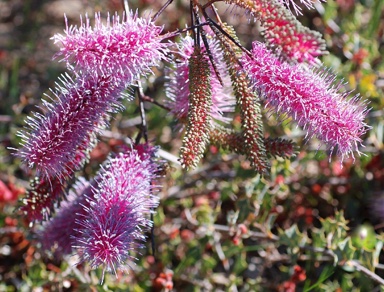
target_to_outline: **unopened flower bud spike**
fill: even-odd
[[[202,53],[200,47],[195,47],[192,55],[189,61],[189,72],[190,86],[188,118],[187,127],[180,152],[181,162],[183,167],[188,169],[196,167],[203,155],[206,145],[209,141],[209,130],[211,126],[210,119],[211,121],[210,110],[212,103],[211,97],[210,70],[209,64],[207,56]]]
[[[239,64],[237,55],[241,55],[241,51],[232,44],[228,42],[223,34],[216,29],[214,29],[216,36],[220,39],[224,53],[224,58],[226,62],[229,73],[231,77],[232,84],[237,100],[237,106],[240,110],[242,130],[241,134],[243,139],[244,147],[244,152],[254,168],[261,174],[269,172],[269,162],[267,158],[264,142],[264,138],[263,123],[261,119],[261,111],[257,96],[249,87],[249,80]],[[236,40],[236,35],[233,28],[227,26],[222,29],[235,40]]]

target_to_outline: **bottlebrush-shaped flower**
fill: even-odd
[[[85,215],[76,220],[79,226],[78,235],[74,240],[74,246],[78,251],[83,261],[88,261],[94,269],[102,265],[105,271],[114,271],[118,268],[124,269],[127,260],[133,259],[131,252],[136,248],[140,247],[145,240],[144,232],[148,230],[153,223],[147,217],[158,204],[157,199],[152,195],[153,187],[152,182],[156,177],[155,173],[157,169],[150,151],[146,154],[140,152],[133,148],[130,152],[120,153],[109,159],[105,166],[101,169],[96,180],[96,186],[93,190],[94,196],[89,202],[89,207],[85,208]]]
[[[187,117],[189,108],[190,81],[189,70],[189,62],[194,50],[194,44],[193,39],[189,36],[187,36],[179,42],[176,54],[179,56],[172,62],[172,66],[167,71],[169,80],[166,85],[166,94],[168,99],[167,106],[171,109],[171,113],[177,117],[180,121],[185,121]],[[213,119],[226,123],[230,122],[230,118],[223,116],[223,113],[233,112],[235,102],[230,85],[230,80],[223,61],[223,55],[217,40],[210,38],[208,41],[209,47],[221,78],[222,78],[224,87],[221,85],[211,64],[209,64],[211,79],[212,105],[210,111],[210,113]],[[206,51],[202,48],[202,52]]]
[[[72,253],[73,238],[77,237],[80,227],[80,225],[75,221],[86,214],[85,208],[89,207],[89,201],[93,195],[92,191],[95,186],[95,182],[93,186],[83,178],[79,178],[66,197],[66,199],[60,204],[60,208],[56,211],[56,215],[48,221],[44,222],[42,230],[38,232],[38,240],[41,242],[43,250],[50,251],[58,258]]]
[[[108,15],[106,24],[103,23],[99,13],[95,15],[95,24],[92,29],[89,18],[86,15],[85,23],[81,17],[81,23],[80,27],[69,26],[66,19],[66,26],[65,35],[57,34],[53,37],[54,42],[59,44],[61,50],[54,57],[61,57],[63,61],[66,61],[68,67],[76,71],[80,69],[81,71],[92,72],[96,71],[102,75],[114,75],[123,80],[126,85],[131,83],[137,79],[138,75],[150,72],[152,66],[157,66],[160,60],[164,59],[168,44],[160,42],[165,38],[160,35],[163,28],[154,24],[151,20],[139,17],[131,12],[127,16],[123,16],[121,22],[117,13],[111,18]]]
[[[105,126],[109,117],[108,113],[114,112],[120,107],[119,100],[123,87],[111,77],[94,74],[86,74],[74,80],[67,76],[62,77],[62,85],[57,85],[56,92],[52,92],[56,99],[51,102],[44,101],[45,115],[36,113],[34,118],[28,117],[27,124],[30,129],[29,133],[22,131],[18,133],[22,138],[22,147],[17,154],[30,167],[36,166],[37,175],[46,178],[56,177],[61,180],[66,178],[79,168],[87,157],[90,147],[94,144],[95,136],[99,129]]]
[[[73,238],[78,238],[81,227],[78,222],[80,219],[85,217],[90,206],[90,202],[94,200],[94,191],[98,186],[97,182],[102,174],[98,174],[91,183],[80,177],[66,196],[65,199],[55,211],[55,216],[49,220],[44,222],[43,229],[38,234],[38,238],[42,245],[43,250],[52,251],[55,256],[60,257],[72,253]],[[134,146],[135,152],[138,156],[140,160],[144,160],[155,159],[157,148],[147,144],[138,144]],[[27,216],[35,215],[35,217],[41,213],[37,213],[42,209],[36,206],[34,207],[29,206]],[[38,197],[33,200],[34,204],[46,204],[45,198],[53,198],[56,196],[52,195],[50,196]],[[128,153],[132,152],[132,146],[121,145],[121,150]],[[44,215],[50,215],[54,208],[53,203],[52,199],[49,210],[43,212]],[[41,192],[44,189],[41,187],[34,187]],[[63,192],[60,187],[61,195]],[[50,210],[50,214],[46,213]],[[46,220],[50,216],[46,216]],[[49,190],[47,189],[44,194]],[[35,183],[36,186],[39,184]]]
[[[279,48],[283,57],[296,62],[304,62],[317,63],[316,57],[325,53],[326,45],[320,33],[311,30],[304,26],[293,16],[291,12],[282,5],[279,0],[225,0],[229,3],[243,8],[250,12],[253,16],[259,20],[264,30],[263,33],[269,46]]]
[[[211,121],[210,110],[212,106],[211,94],[212,90],[210,79],[211,75],[209,64],[208,56],[202,53],[198,47],[195,47],[192,55],[189,59],[189,106],[188,110],[187,127],[180,152],[181,162],[182,166],[187,169],[196,167],[204,152],[206,145],[209,141],[209,134],[211,127]]]
[[[292,65],[281,61],[268,50],[264,44],[257,42],[253,43],[252,57],[245,54],[242,59],[243,66],[252,80],[255,89],[259,91],[266,100],[267,104],[274,107],[277,111],[286,113],[298,122],[308,132],[307,137],[308,139],[315,135],[319,139],[328,145],[332,153],[337,147],[337,154],[344,158],[356,151],[360,154],[358,147],[362,141],[360,137],[367,131],[368,127],[364,122],[367,109],[365,104],[361,102],[357,96],[348,99],[349,92],[341,92],[342,83],[335,81],[336,77],[324,70],[308,69],[300,65]]]
[[[223,47],[224,57],[235,93],[238,107],[240,110],[241,118],[242,134],[241,132],[244,153],[253,166],[260,174],[268,172],[270,166],[266,156],[266,151],[264,143],[264,135],[261,111],[259,99],[253,90],[249,86],[249,81],[247,76],[241,67],[238,60],[238,56],[241,56],[241,52],[239,48],[228,41],[224,35],[219,32],[216,28],[213,28]],[[232,27],[223,25],[223,29],[234,39],[238,41],[235,31]]]

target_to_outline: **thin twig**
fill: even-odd
[[[196,287],[200,287],[205,289],[207,291],[212,291],[213,287],[211,283],[210,283],[208,279],[194,279],[188,275],[181,274],[179,277],[180,280],[184,281],[193,285]]]
[[[201,24],[198,12],[199,8],[197,5],[199,3],[195,3],[193,4],[192,5],[193,23],[194,24]],[[195,39],[195,47],[201,48],[200,39],[201,32],[204,30],[200,28],[202,27],[200,26],[198,26],[196,30]]]
[[[199,27],[206,26],[204,25],[209,25],[209,22],[201,22],[203,23],[193,25],[185,28],[183,29],[177,29],[176,31],[167,33],[161,37],[163,37],[163,39],[166,39],[174,37],[178,35],[195,29]]]
[[[160,9],[152,18],[152,21],[155,22],[160,15],[173,1],[174,0],[168,0]]]
[[[213,236],[215,249],[218,256],[221,261],[226,272],[229,273],[230,267],[229,262],[224,253],[220,243],[220,235],[217,233],[215,233],[214,236]]]
[[[169,107],[158,102],[154,99],[146,95],[142,95],[141,98],[143,101],[152,103],[168,111],[171,111],[171,107],[170,109]]]
[[[357,269],[356,270],[361,272],[373,280],[382,285],[384,285],[384,279],[379,276],[362,265],[356,260],[346,260],[348,261],[343,261],[338,264],[341,266],[352,266]],[[334,257],[332,251],[327,249],[308,246],[305,246],[300,248],[302,250],[309,250],[314,252],[324,254],[322,255],[328,256],[330,261],[334,261]]]
[[[191,25],[194,26],[195,26],[194,13],[194,7],[192,1],[190,1],[190,11]],[[193,29],[192,32],[194,42],[194,46],[197,46],[197,40],[196,35],[199,33],[196,33],[196,30],[198,31],[199,27],[197,25],[196,29],[197,30]]]
[[[355,260],[350,260],[344,263],[344,265],[348,266],[352,266],[356,268],[356,270],[361,272],[365,274],[367,276],[381,285],[383,285],[384,287],[384,279],[379,276],[362,265],[357,261]]]
[[[250,51],[249,51],[245,48],[231,36],[218,24],[209,17],[207,13],[203,10],[203,14],[206,19],[208,20],[209,24],[215,27],[224,35],[250,57],[253,57]]]
[[[222,1],[220,0],[212,0],[201,6],[202,9],[206,9],[206,8],[211,6],[216,2]]]
[[[148,143],[148,133],[144,103],[143,97],[145,96],[140,80],[139,79],[137,83],[138,87],[138,91],[137,89],[139,100],[140,111],[141,121],[141,129],[139,134],[136,139],[136,143],[137,145],[142,135],[144,137],[145,143]],[[151,239],[152,255],[156,261],[155,248],[154,224],[152,224],[151,229]],[[154,219],[154,208],[151,208],[152,211],[150,215],[150,218],[153,223]]]
[[[195,219],[193,218],[191,213],[189,209],[187,207],[184,211],[184,213],[188,222],[195,226],[198,226],[199,224],[199,222]]]
[[[249,236],[250,237],[258,239],[263,239],[273,241],[278,241],[279,239],[279,237],[271,233],[268,234],[260,232],[252,231],[248,231],[248,233],[247,233]],[[216,229],[214,230],[227,232],[229,233],[231,229],[229,226],[223,225],[214,224],[213,227]]]
[[[145,95],[140,81],[138,81],[137,84],[137,89],[138,94],[140,111],[141,121],[141,127],[140,132],[136,140],[136,144],[138,144],[141,137],[143,137],[146,143],[148,142],[148,132],[147,128],[146,115],[144,105],[144,100],[143,98]]]
[[[207,38],[206,33],[203,28],[202,30],[201,28],[200,33],[201,37],[203,41],[204,45],[210,61],[214,70],[215,74],[221,85],[221,86],[225,87],[224,86],[222,79],[218,70],[212,54]],[[197,21],[199,25],[201,22],[199,15],[196,12],[196,21]],[[201,7],[200,8],[201,10]]]

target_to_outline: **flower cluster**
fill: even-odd
[[[138,17],[137,14],[130,13],[120,20],[117,14],[104,25],[99,14],[96,14],[94,28],[90,27],[88,16],[80,28],[67,26],[65,35],[55,35],[52,39],[61,46],[61,50],[56,56],[66,61],[70,74],[63,75],[48,101],[43,101],[43,113],[36,113],[33,118],[28,118],[29,130],[19,132],[22,139],[22,146],[17,154],[27,166],[35,168],[37,177],[23,201],[25,205],[21,208],[31,222],[46,220],[44,228],[38,235],[44,249],[53,251],[56,256],[67,254],[77,249],[83,261],[89,261],[92,267],[104,266],[104,270],[111,271],[124,266],[131,256],[129,251],[145,240],[143,233],[151,224],[147,216],[158,203],[152,194],[156,168],[153,158],[155,150],[149,146],[137,146],[137,149],[126,149],[108,160],[96,178],[90,183],[80,180],[66,196],[64,190],[70,186],[68,181],[88,160],[90,152],[96,143],[99,132],[107,126],[111,115],[122,108],[121,101],[128,96],[123,92],[127,86],[131,85],[142,75],[146,75],[151,72],[151,68],[166,58],[168,44],[162,43],[161,28],[148,19]],[[57,208],[62,197],[67,199]],[[56,215],[52,220],[48,221],[56,209]]]
[[[363,122],[367,111],[366,105],[360,102],[358,96],[347,99],[349,93],[340,91],[342,83],[336,81],[336,77],[324,70],[313,69],[300,65],[293,65],[281,61],[260,42],[253,43],[252,57],[245,55],[242,60],[244,68],[252,79],[255,90],[259,91],[266,100],[267,104],[275,108],[277,112],[286,113],[298,122],[298,124],[306,129],[308,133],[308,139],[315,136],[328,145],[331,151],[337,150],[342,159],[353,154],[353,150],[359,152],[358,147],[362,142],[360,137],[367,131],[367,125]]]
[[[180,160],[183,167],[189,169],[197,166],[208,144],[212,143],[245,156],[256,171],[262,174],[268,173],[271,157],[293,157],[296,151],[292,141],[265,135],[261,102],[278,112],[290,116],[308,132],[307,138],[315,136],[328,145],[329,149],[344,158],[359,152],[363,135],[369,127],[364,123],[366,107],[357,96],[350,99],[334,76],[325,70],[312,67],[312,63],[319,63],[316,57],[324,53],[325,45],[319,34],[302,26],[287,8],[291,5],[298,14],[301,9],[291,0],[225,0],[225,2],[245,9],[262,23],[266,44],[254,42],[252,53],[242,47],[234,29],[222,21],[214,6],[214,1],[191,1],[192,36],[181,37],[177,43],[162,41],[183,31],[162,35],[163,27],[155,25],[154,21],[130,12],[121,18],[116,14],[103,22],[99,14],[95,14],[95,23],[92,27],[87,15],[79,27],[69,26],[66,19],[65,35],[57,34],[52,38],[61,49],[55,56],[66,63],[70,73],[63,75],[47,101],[43,101],[42,111],[27,119],[29,130],[19,132],[23,144],[17,154],[28,167],[35,168],[37,177],[27,194],[22,208],[31,222],[46,220],[38,235],[44,249],[51,250],[57,257],[77,252],[82,262],[88,262],[92,268],[103,267],[103,271],[114,272],[118,269],[125,269],[145,240],[145,232],[153,225],[149,217],[158,205],[158,200],[153,194],[159,169],[155,159],[156,147],[149,146],[144,101],[150,101],[167,109],[184,125],[183,143],[180,149]],[[113,114],[122,108],[123,101],[131,98],[123,92],[138,81],[140,77],[150,75],[153,66],[172,60],[166,70],[168,80],[165,84],[167,100],[165,106],[144,95],[142,88],[138,89],[142,123],[134,144],[121,146],[120,152],[112,153],[91,182],[81,178],[72,187],[70,181],[85,164],[101,130],[106,128]],[[305,6],[312,7],[312,1],[300,0]],[[171,47],[175,57],[169,57]],[[145,140],[145,144],[139,144],[141,138]],[[61,198],[67,199],[58,205]],[[56,216],[52,218],[55,208]]]
[[[53,174],[61,180],[71,176],[73,172],[79,169],[93,145],[95,133],[106,125],[110,114],[120,108],[120,102],[124,89],[138,78],[139,74],[146,74],[150,72],[152,65],[156,65],[159,61],[165,58],[166,45],[161,43],[161,27],[155,26],[151,21],[141,18],[131,13],[120,22],[116,14],[112,19],[112,25],[108,17],[107,25],[102,24],[100,15],[96,14],[95,29],[90,28],[88,17],[81,27],[67,27],[65,36],[59,35],[54,36],[54,40],[62,45],[62,49],[58,55],[67,61],[68,68],[73,71],[74,77],[64,75],[53,94],[52,102],[44,102],[46,115],[35,114],[35,118],[28,118],[31,131],[19,133],[23,139],[23,146],[18,155],[31,167],[35,166],[39,174],[49,179]]]
[[[89,158],[89,154],[95,145],[97,134],[107,126],[111,114],[121,109],[121,100],[128,97],[124,92],[127,85],[131,85],[141,74],[148,74],[151,70],[152,65],[157,65],[161,60],[166,58],[167,44],[160,43],[164,37],[160,35],[162,28],[156,25],[151,21],[130,13],[120,22],[118,15],[107,19],[107,24],[103,25],[99,14],[96,14],[95,29],[90,28],[88,16],[86,22],[81,24],[80,28],[67,26],[66,35],[56,35],[52,38],[63,47],[57,55],[67,61],[68,68],[72,75],[63,75],[48,101],[43,101],[43,114],[37,113],[27,119],[29,130],[18,132],[22,139],[22,145],[17,154],[29,168],[35,167],[37,176],[45,182],[44,195],[48,199],[42,200],[33,195],[42,193],[38,191],[29,192],[24,209],[28,214],[31,209],[34,215],[28,216],[35,221],[46,217],[47,210],[51,209],[55,201],[60,197],[57,190],[61,189],[67,179],[73,176],[74,172],[79,170]],[[42,212],[39,216],[38,209]]]

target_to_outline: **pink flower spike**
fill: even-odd
[[[61,180],[71,176],[73,172],[79,169],[87,158],[92,145],[94,145],[95,135],[107,123],[109,115],[121,107],[119,101],[123,87],[114,78],[95,74],[86,74],[73,80],[68,76],[63,76],[61,80],[62,85],[57,84],[56,92],[52,92],[56,99],[50,102],[44,101],[45,115],[36,113],[34,118],[29,117],[26,122],[30,129],[26,132],[22,131],[18,133],[22,140],[22,147],[17,154],[29,167],[36,167],[37,175],[47,178],[57,177]]]
[[[177,49],[178,58],[173,62],[172,67],[168,69],[168,81],[166,85],[166,95],[168,99],[167,104],[171,109],[171,113],[175,115],[178,119],[183,120],[187,118],[189,106],[188,103],[188,98],[190,93],[189,86],[189,74],[188,61],[193,52],[193,39],[189,36],[187,36],[181,40]],[[211,51],[218,70],[223,81],[224,87],[220,84],[212,65],[210,65],[211,69],[212,106],[210,113],[213,119],[224,123],[228,123],[232,120],[223,114],[233,112],[236,101],[232,93],[230,78],[226,70],[226,67],[219,42],[216,40],[211,38],[208,39],[209,47]]]
[[[366,105],[360,101],[358,96],[348,99],[349,92],[341,92],[342,84],[337,82],[335,76],[324,70],[308,69],[301,65],[292,65],[281,61],[268,50],[264,44],[257,42],[253,42],[252,58],[244,54],[242,61],[245,70],[251,78],[254,86],[266,100],[267,105],[274,107],[279,112],[285,113],[297,121],[299,125],[308,131],[307,138],[314,136],[326,144],[332,153],[335,149],[342,160],[350,155],[355,151],[360,155],[358,147],[362,142],[361,137],[369,128],[364,121],[367,111]]]
[[[93,269],[103,265],[104,271],[114,271],[118,268],[124,270],[128,260],[133,260],[132,250],[139,248],[145,240],[144,232],[152,226],[152,222],[148,218],[153,208],[157,207],[159,201],[152,195],[153,187],[152,182],[156,177],[155,172],[157,168],[152,158],[153,151],[148,148],[148,155],[142,153],[143,147],[140,152],[133,148],[124,153],[120,153],[109,159],[107,163],[100,171],[96,179],[97,185],[93,190],[94,196],[86,210],[86,214],[77,220],[80,227],[78,230],[79,234],[73,246],[77,249],[83,261],[88,261]]]
[[[311,30],[300,23],[295,17],[281,2],[291,0],[224,0],[227,2],[243,8],[250,12],[255,18],[259,20],[263,29],[262,32],[269,47],[279,50],[282,56],[291,62],[296,63],[307,62],[313,64],[319,64],[317,57],[326,53],[326,44],[319,32]]]
[[[151,67],[159,64],[160,60],[164,59],[167,52],[168,43],[160,43],[165,38],[160,35],[163,28],[154,24],[150,19],[141,18],[131,12],[126,17],[124,14],[121,20],[117,13],[111,18],[109,15],[105,25],[102,21],[100,13],[95,13],[95,24],[92,29],[89,18],[85,15],[85,22],[81,17],[81,23],[80,27],[69,26],[66,19],[66,26],[65,35],[57,34],[52,38],[56,44],[60,45],[60,52],[55,55],[56,58],[61,57],[67,64],[68,68],[90,72],[96,71],[102,75],[108,75],[112,74],[121,78],[126,85],[130,84],[137,79],[139,74],[146,74],[151,72]]]

